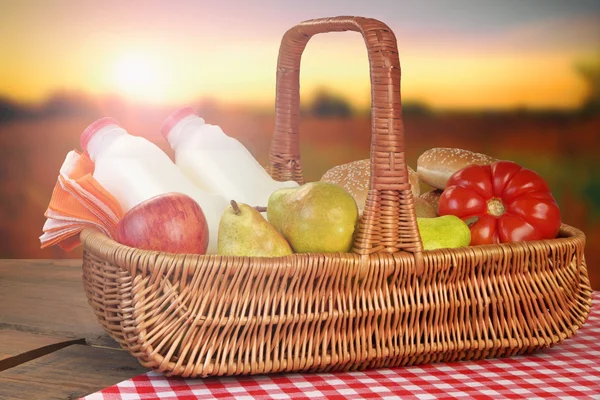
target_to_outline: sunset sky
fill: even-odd
[[[397,37],[402,69],[402,95],[405,100],[423,101],[436,108],[457,109],[526,107],[572,108],[578,106],[585,95],[585,85],[574,69],[575,63],[598,54],[600,47],[600,0],[451,0],[384,0],[358,1],[350,0],[152,1],[0,0],[0,96],[24,102],[40,102],[56,91],[78,91],[95,95],[117,94],[135,101],[177,105],[207,96],[227,104],[249,104],[271,106],[274,100],[276,59],[280,40],[286,30],[302,20],[339,15],[359,15],[380,19],[391,27]],[[301,92],[306,99],[320,86],[351,99],[358,108],[370,103],[367,56],[362,40],[357,33],[318,35],[309,44],[302,61]]]

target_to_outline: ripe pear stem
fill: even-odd
[[[256,206],[255,208],[254,206],[255,210],[257,210],[259,212],[265,212],[267,211],[267,207]]]
[[[469,227],[471,227],[480,220],[478,216],[473,216],[468,218],[464,221]]]
[[[235,200],[231,200],[230,203],[236,215],[240,215],[241,213],[241,212],[237,203]]]

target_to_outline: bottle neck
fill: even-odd
[[[195,115],[189,115],[184,118],[175,125],[167,137],[167,139],[172,149],[176,151],[192,134],[205,123],[204,119]]]
[[[115,139],[128,133],[124,129],[117,125],[109,125],[98,130],[90,140],[87,146],[87,152],[93,162],[96,162],[97,156],[101,153],[103,149],[107,148]]]

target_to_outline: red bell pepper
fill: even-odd
[[[471,245],[514,242],[555,238],[561,225],[560,211],[548,185],[540,175],[513,162],[507,161],[498,161],[488,165],[470,165],[458,171],[451,176],[440,199],[438,209],[439,215],[453,214],[464,220],[476,220],[471,226]]]

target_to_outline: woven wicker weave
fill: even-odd
[[[270,172],[275,179],[303,182],[298,141],[300,57],[309,38],[318,33],[353,30],[362,33],[368,50],[372,89],[371,185],[365,210],[359,223],[352,253],[296,254],[279,258],[260,258],[166,254],[125,247],[95,231],[87,230],[80,235],[84,244],[83,277],[85,291],[100,323],[113,338],[147,367],[170,375],[195,376],[268,373],[283,371],[315,371],[344,370],[509,356],[551,346],[573,335],[585,321],[591,306],[591,292],[584,256],[585,236],[581,231],[563,224],[558,238],[550,240],[423,251],[418,232],[404,154],[400,96],[400,69],[395,37],[391,30],[379,21],[351,16],[303,22],[286,33],[282,40],[277,71],[276,126],[270,154]]]

